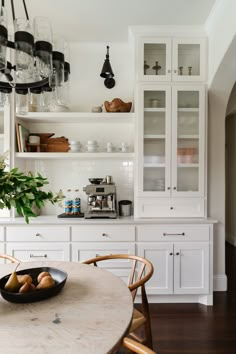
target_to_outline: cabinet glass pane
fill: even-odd
[[[144,75],[166,75],[166,44],[160,43],[147,43],[149,44],[144,44],[144,64],[143,71]]]
[[[199,91],[179,91],[177,98],[177,167],[177,191],[198,191],[199,171]]]
[[[144,167],[144,182],[143,180],[144,191],[164,191],[165,189],[165,168],[157,167]]]
[[[200,44],[179,44],[178,47],[178,75],[191,76],[199,76],[200,74]]]
[[[144,164],[143,175],[143,181],[144,191],[165,191],[165,173],[166,151],[166,109],[165,111],[166,103],[166,95],[165,91],[144,91],[144,120],[143,155]]]

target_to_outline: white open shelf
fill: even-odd
[[[150,168],[162,168],[166,167],[166,164],[164,163],[144,163],[144,167],[147,168],[147,167]]]
[[[195,163],[180,163],[176,166],[179,168],[199,168],[199,164]]]
[[[110,158],[129,159],[133,159],[134,157],[134,153],[124,153],[116,152],[118,153],[97,152],[93,153],[83,152],[74,153],[68,152],[50,152],[52,153],[44,152],[24,152],[22,153],[16,153],[16,157],[18,158],[31,159],[64,159],[91,158],[95,159],[100,158],[106,158],[106,159]]]
[[[180,134],[182,135],[178,135],[178,139],[199,139],[199,135],[197,134]]]
[[[178,108],[178,112],[192,112],[190,113],[195,112],[199,112],[199,108]]]
[[[144,108],[144,112],[164,112],[167,110],[164,108]]]
[[[145,134],[144,137],[144,139],[165,139],[165,135],[163,134]]]
[[[135,113],[112,113],[104,112],[100,113],[84,112],[29,112],[28,114],[22,115],[17,115],[17,118],[23,121],[31,123],[84,123],[82,122],[89,123],[120,123],[118,122],[127,123],[132,123]]]

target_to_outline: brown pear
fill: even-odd
[[[32,283],[30,283],[30,291],[36,291],[36,286]]]
[[[23,285],[23,284],[27,282],[28,283],[32,283],[32,277],[30,275],[26,274],[22,275],[17,275],[17,276],[19,283]]]
[[[40,283],[43,277],[47,276],[51,276],[49,272],[43,271],[45,272],[41,272],[38,276],[37,279],[38,283]]]
[[[44,276],[40,282],[37,286],[36,289],[39,290],[43,289],[52,288],[54,286],[55,282],[53,278],[52,278],[50,274],[49,276]]]
[[[31,284],[27,282],[26,282],[20,287],[19,292],[20,293],[27,293],[31,291]]]
[[[21,285],[18,280],[16,272],[13,272],[10,276],[4,287],[5,290],[11,292],[18,292],[18,291],[21,286]]]

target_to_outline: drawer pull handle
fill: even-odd
[[[36,233],[35,236],[40,237],[41,236],[40,233]]]
[[[176,253],[177,257],[180,253],[178,252]]]
[[[166,72],[171,73],[171,70],[170,69]]]
[[[172,256],[174,254],[172,252],[168,255]]]
[[[102,236],[105,237],[109,237],[109,235],[105,233],[102,233]]]
[[[170,206],[170,210],[173,210],[175,208],[171,207]]]
[[[30,254],[30,258],[47,258],[47,254],[41,255],[36,255]]]
[[[185,236],[185,233],[183,232],[181,233],[163,233],[163,236]]]

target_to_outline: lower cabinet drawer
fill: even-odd
[[[25,226],[10,226],[6,228],[6,242],[16,242],[20,241],[31,242],[46,242],[51,241],[51,242],[55,241],[64,242],[70,240],[70,228],[66,226],[34,226],[29,225]]]
[[[158,199],[154,198],[140,198],[138,202],[138,208],[137,212],[139,217],[184,217],[182,218],[191,217],[204,217],[204,199],[202,198],[177,199],[175,198]]]
[[[11,255],[20,260],[21,261],[35,261],[39,260],[58,261],[70,261],[70,244],[55,243],[51,244],[43,243],[36,243],[32,244],[22,243],[15,243],[13,244],[7,244],[7,254]]]
[[[97,242],[97,241],[101,242],[116,241],[120,242],[127,241],[135,241],[135,226],[133,225],[86,225],[86,226],[83,225],[79,226],[72,226],[72,241],[93,241]]]
[[[139,225],[137,228],[137,237],[138,241],[197,241],[208,241],[210,236],[210,225],[201,225],[197,224],[193,225],[182,224],[167,224],[165,225]]]
[[[4,227],[0,227],[0,242],[3,241],[4,241]]]
[[[82,262],[89,259],[104,255],[113,254],[130,254],[135,255],[135,243],[122,242],[110,243],[86,243],[83,242],[79,243],[72,243],[72,261],[77,261]],[[99,266],[106,268],[130,268],[130,260],[116,259],[118,260],[112,260],[101,262]]]

